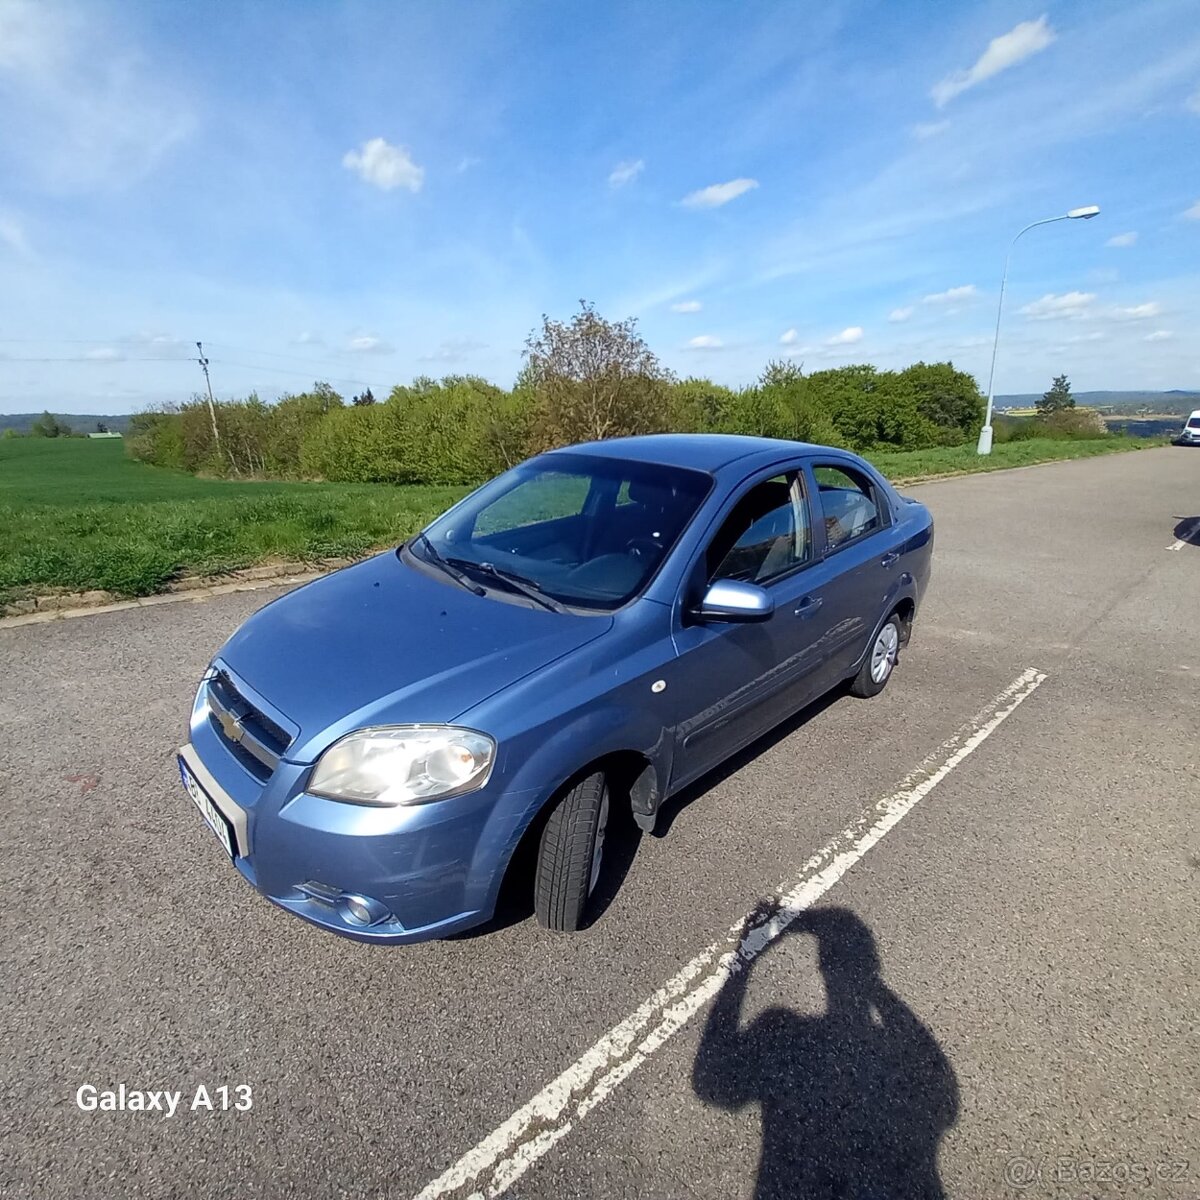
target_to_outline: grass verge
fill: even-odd
[[[974,445],[869,454],[865,456],[893,482],[904,483],[934,476],[967,474],[1151,448],[1165,444],[1165,440],[1118,436],[1081,440],[1041,438],[995,444],[989,456],[979,456]]]
[[[299,483],[243,483],[198,479],[185,473],[151,467],[126,458],[121,442],[74,439],[0,439],[0,604],[53,591],[101,589],[125,596],[141,596],[160,591],[182,575],[216,576],[268,560],[313,563],[332,558],[355,557],[401,541],[467,492],[467,488]],[[888,477],[900,483],[935,475],[960,474],[1144,448],[1149,440],[1116,437],[1089,441],[1033,440],[995,445],[991,457],[979,458],[972,446],[870,455]]]

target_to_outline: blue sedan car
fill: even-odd
[[[662,802],[795,712],[845,681],[856,696],[874,696],[886,686],[929,579],[934,527],[925,506],[899,495],[868,463],[848,452],[807,444],[735,436],[662,434],[572,446],[537,456],[478,488],[406,544],[297,589],[259,610],[225,643],[199,686],[179,764],[185,787],[241,875],[274,903],[328,930],[373,942],[401,943],[448,935],[489,919],[509,868],[537,855],[527,880],[540,922],[558,931],[580,928],[601,870],[611,805],[626,806],[641,829],[652,832]]]

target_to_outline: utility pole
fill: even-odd
[[[209,373],[209,361],[204,354],[201,341],[196,342],[199,354],[198,363],[202,368],[206,381],[209,411],[214,439],[218,456],[220,455],[220,442],[214,402]]]

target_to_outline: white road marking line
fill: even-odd
[[[798,878],[780,887],[772,914],[744,933],[745,921],[733,926],[724,939],[708,946],[669,981],[500,1126],[420,1192],[414,1200],[440,1200],[470,1190],[469,1200],[493,1200],[504,1192],[716,995],[727,979],[753,961],[802,912],[813,905],[964,760],[1047,678],[1047,674],[1030,667],[909,774],[896,792],[874,804],[805,863]]]

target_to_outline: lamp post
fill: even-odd
[[[993,437],[992,419],[994,396],[994,375],[1004,295],[1012,251],[1017,241],[1023,234],[1034,227],[1067,219],[1089,219],[1099,214],[1100,210],[1099,206],[1092,205],[1073,209],[1062,215],[1033,222],[1019,231],[1011,243],[1006,257],[997,313],[996,328],[989,377],[987,407],[984,425],[980,433],[977,450],[978,455],[986,455],[991,453]]]

